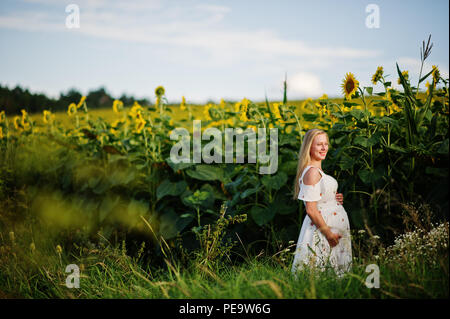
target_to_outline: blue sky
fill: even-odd
[[[449,71],[449,7],[447,0],[420,1],[405,0],[387,1],[342,0],[294,1],[211,1],[191,0],[177,1],[141,0],[137,1],[91,0],[1,0],[0,5],[0,84],[12,87],[18,84],[35,92],[43,92],[54,97],[74,86],[85,95],[89,90],[103,86],[116,97],[123,93],[153,99],[155,86],[164,85],[168,101],[179,101],[184,94],[188,102],[204,102],[209,99],[217,101],[221,98],[263,100],[266,93],[270,100],[282,99],[282,82],[286,72],[288,81],[288,98],[293,99],[320,96],[325,93],[331,96],[341,96],[341,82],[347,72],[352,72],[363,86],[368,86],[377,66],[381,65],[396,85],[395,62],[408,71],[414,84],[417,80],[420,67],[420,47],[431,32],[434,45],[431,55],[426,62],[424,72],[436,64],[447,79]],[[80,28],[66,29],[66,5],[76,3],[80,10]],[[366,28],[366,7],[369,3],[379,6],[380,28]]]

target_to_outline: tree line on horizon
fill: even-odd
[[[60,111],[66,111],[70,103],[77,103],[81,98],[84,95],[75,88],[71,88],[65,92],[61,92],[58,98],[51,98],[42,93],[33,93],[26,89],[18,85],[14,88],[9,88],[0,84],[0,110],[4,110],[7,115],[20,115],[21,109],[25,109],[29,113],[39,113],[45,110],[49,110],[53,112]],[[90,90],[86,96],[86,103],[90,109],[110,107],[116,98],[109,94],[103,86],[97,89]],[[125,105],[132,105],[136,101],[142,105],[148,105],[152,103],[147,99],[135,99],[135,97],[123,94],[116,99],[120,99]]]

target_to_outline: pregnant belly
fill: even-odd
[[[328,202],[324,204],[319,203],[318,208],[322,215],[326,223],[331,229],[333,232],[343,234],[349,230],[349,222],[348,218],[347,213],[342,205],[338,205],[336,201],[332,202]]]

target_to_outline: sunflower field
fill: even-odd
[[[68,106],[67,113],[54,113],[48,109],[41,114],[28,114],[24,108],[21,115],[10,116],[0,112],[0,290],[6,295],[32,297],[105,297],[154,296],[163,298],[198,296],[193,291],[183,287],[191,278],[173,279],[179,286],[155,286],[152,282],[161,268],[174,275],[193,262],[207,276],[214,277],[216,268],[242,263],[249,259],[268,258],[287,273],[305,212],[299,201],[292,199],[299,151],[305,132],[311,128],[323,128],[330,137],[330,149],[322,169],[337,179],[355,236],[355,257],[365,261],[382,256],[381,247],[389,246],[412,225],[420,225],[429,231],[440,222],[448,219],[449,103],[448,80],[441,77],[438,67],[418,76],[418,83],[411,83],[407,71],[396,68],[400,90],[394,88],[380,65],[372,76],[372,85],[382,84],[383,90],[375,93],[373,87],[361,87],[355,74],[347,73],[342,82],[343,98],[330,98],[325,94],[320,98],[288,102],[286,82],[282,102],[254,102],[246,99],[201,105],[189,104],[183,96],[180,104],[168,104],[163,86],[155,88],[155,105],[126,104],[116,99],[109,110],[91,111],[84,97]],[[262,163],[175,163],[170,160],[170,151],[175,142],[168,137],[174,128],[183,127],[192,132],[193,120],[202,120],[202,131],[213,126],[224,132],[225,128],[277,128],[278,168],[275,174],[262,175],[257,172]],[[113,288],[109,291],[81,290],[78,296],[61,288],[64,266],[70,262],[80,264],[88,281],[96,278]],[[401,290],[393,284],[381,292],[360,293],[355,280],[353,297],[431,296],[448,296],[448,291],[439,286],[424,287],[425,293],[411,287]],[[124,271],[140,282],[127,283],[121,288],[107,283],[110,277],[95,277],[108,269],[117,273]],[[270,285],[264,297],[300,297],[288,293],[288,288]],[[120,290],[124,287],[144,285],[145,280],[150,281],[145,292]],[[435,282],[443,270],[437,266],[429,282]],[[364,233],[371,238],[357,240]],[[378,240],[378,245],[371,245],[373,237]],[[362,276],[363,270],[353,276]],[[446,268],[448,285],[448,260]]]

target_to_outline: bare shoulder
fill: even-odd
[[[303,183],[306,185],[313,185],[318,183],[322,177],[319,169],[314,167],[311,167],[305,174],[303,178]]]

